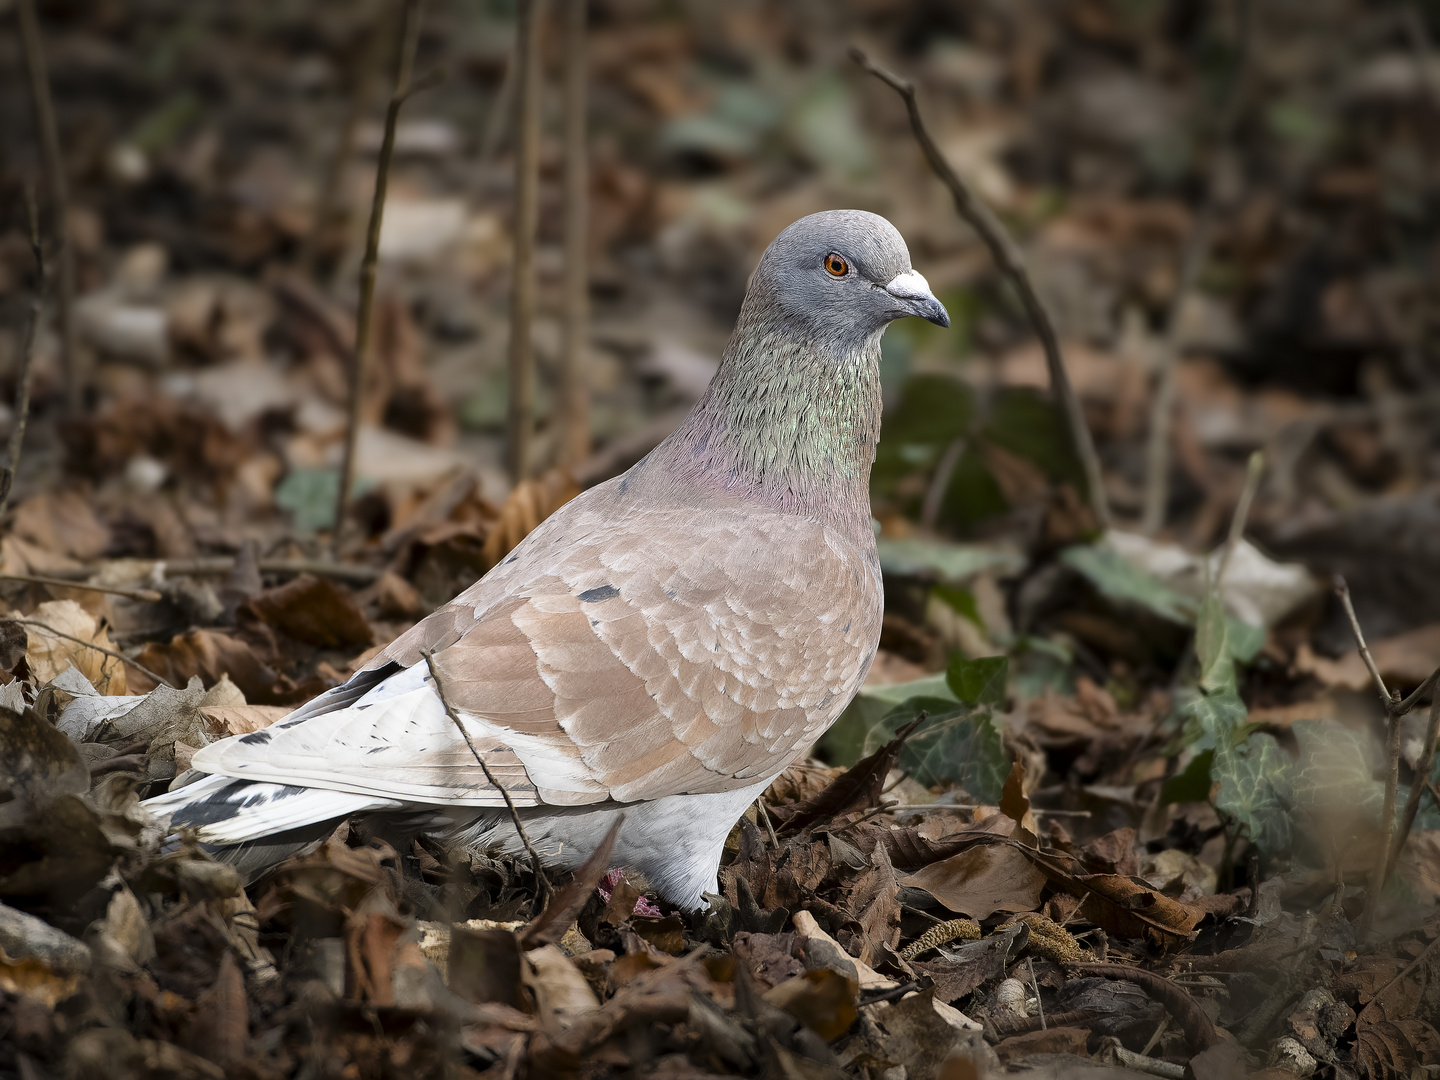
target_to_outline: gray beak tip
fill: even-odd
[[[909,313],[945,328],[950,327],[950,318],[945,308],[934,295],[924,277],[916,271],[910,270],[897,276],[886,286],[886,290],[891,296],[904,301]]]

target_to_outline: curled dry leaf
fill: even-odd
[[[775,986],[764,994],[764,999],[798,1019],[826,1041],[834,1040],[848,1030],[858,1016],[859,985],[857,981],[831,969],[816,969],[793,977]]]
[[[247,616],[266,623],[296,641],[317,647],[330,649],[362,647],[371,644],[373,632],[352,595],[332,580],[308,574],[301,574],[285,584],[262,592],[241,604],[239,611],[242,620]]]
[[[31,676],[38,684],[51,683],[65,668],[73,666],[103,695],[123,695],[129,693],[126,665],[114,656],[99,650],[117,651],[107,629],[96,617],[72,600],[45,601],[28,617],[12,611],[10,619],[23,619],[28,638],[26,657]],[[88,642],[99,648],[87,647]]]
[[[1034,911],[1038,909],[1047,878],[1020,850],[1008,843],[980,842],[960,853],[927,866],[915,873],[900,879],[901,884],[922,889],[937,899],[950,911],[982,920],[997,912],[1013,913]]]
[[[0,829],[18,828],[31,816],[59,796],[84,794],[89,788],[89,773],[74,743],[28,707],[22,714],[0,708]]]

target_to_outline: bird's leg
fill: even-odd
[[[621,867],[610,869],[597,886],[596,890],[604,901],[608,904],[614,892],[625,879],[625,869]],[[638,898],[630,915],[658,917],[663,915],[662,910],[650,899],[642,894]]]

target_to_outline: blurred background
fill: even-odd
[[[597,452],[686,406],[703,388],[722,349],[758,254],[784,224],[818,209],[853,205],[889,216],[955,319],[949,333],[909,320],[885,336],[886,423],[874,485],[876,516],[898,537],[922,521],[945,535],[1060,542],[1088,526],[1065,520],[1060,488],[1082,482],[1049,406],[1042,355],[1021,309],[915,146],[899,98],[845,57],[853,43],[913,80],[940,148],[1022,241],[1103,455],[1108,496],[1118,522],[1141,520],[1156,370],[1168,348],[1178,353],[1178,394],[1162,529],[1193,547],[1223,536],[1251,449],[1271,447],[1271,468],[1253,525],[1276,545],[1397,544],[1393,527],[1352,538],[1356,513],[1423,503],[1436,477],[1436,156],[1440,70],[1397,4],[1326,0],[1257,3],[1243,21],[1240,1],[650,3],[608,0],[590,4],[590,337],[585,366]],[[87,485],[105,537],[80,555],[182,556],[233,550],[244,537],[301,546],[331,523],[322,493],[338,462],[345,412],[344,362],[398,32],[397,11],[382,3],[94,3],[40,3],[70,201],[66,226],[75,250],[77,367],[86,377],[82,410],[61,424],[60,344],[52,316],[39,329],[33,424],[15,496]],[[459,465],[477,471],[483,500],[502,504],[513,170],[512,4],[433,1],[424,10],[416,72],[444,65],[447,82],[412,98],[401,115],[381,243],[372,370],[358,458],[366,530],[378,536],[404,522],[408,504]],[[11,394],[33,274],[22,190],[27,177],[47,196],[18,36],[0,36],[0,295],[0,388]],[[537,318],[537,472],[558,459],[555,395],[562,271],[561,33],[554,11],[544,26]],[[1203,215],[1214,218],[1192,289],[1176,304],[1187,243]],[[1434,605],[1437,576],[1394,591],[1401,622]]]

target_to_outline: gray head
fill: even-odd
[[[811,338],[849,344],[871,338],[896,319],[914,315],[948,328],[948,313],[933,294],[923,276],[912,269],[908,249],[898,230],[885,217],[859,210],[831,210],[803,217],[783,230],[767,248],[751,282],[745,306],[764,305],[787,321],[800,322]]]

